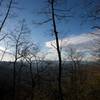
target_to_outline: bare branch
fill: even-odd
[[[57,48],[52,42],[51,45],[52,46],[57,50]]]
[[[13,0],[10,0],[8,8],[5,16],[1,24],[0,29],[0,33],[5,23],[10,11],[12,3]]]
[[[1,42],[4,38],[5,40],[5,37],[9,34],[5,34],[0,40]]]
[[[33,24],[35,24],[40,25],[45,24],[51,21],[53,19],[47,19],[47,20],[40,22],[34,22],[33,20]]]
[[[0,1],[0,7],[2,4],[3,0]]]

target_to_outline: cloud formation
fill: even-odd
[[[89,54],[89,52],[91,52],[95,50],[96,50],[95,44],[95,40],[99,40],[100,38],[100,37],[94,36],[89,33],[85,33],[83,34],[82,34],[75,36],[68,37],[64,38],[61,40],[59,40],[60,47],[67,51],[71,48],[75,49],[79,52],[84,52]],[[56,51],[55,46],[56,48],[55,40],[51,41],[49,41],[45,43],[45,45],[48,49],[49,52],[51,52],[51,56],[52,55],[55,56],[53,55],[57,56],[56,53]],[[100,31],[97,31],[93,33],[99,34],[100,32]]]

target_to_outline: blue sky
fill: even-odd
[[[3,30],[5,31],[5,30],[9,31],[10,30],[14,30],[14,29],[20,20],[25,19],[28,25],[27,25],[31,31],[31,36],[33,40],[34,41],[40,45],[42,49],[48,50],[47,49],[45,45],[48,42],[52,40],[54,40],[54,38],[51,33],[51,29],[52,29],[51,23],[47,23],[43,25],[39,26],[32,23],[34,21],[39,22],[37,21],[42,21],[48,18],[49,17],[39,14],[36,13],[38,12],[42,12],[46,11],[47,7],[47,5],[46,0],[15,0],[19,3],[18,4],[17,6],[22,9],[11,9],[11,12],[13,12],[19,17],[11,18],[10,18],[7,20]],[[99,22],[97,21],[93,21],[92,19],[86,20],[84,20],[88,18],[85,15],[91,11],[95,9],[95,5],[96,5],[100,4],[100,0],[66,0],[62,0],[62,4],[60,1],[58,4],[57,8],[59,7],[61,9],[67,9],[71,8],[70,14],[68,11],[66,14],[69,15],[71,14],[72,16],[71,18],[67,18],[67,20],[60,21],[57,21],[57,28],[60,34],[59,35],[60,38],[73,37],[86,33],[88,33],[94,31],[91,27],[94,24],[99,24]],[[92,7],[91,5],[90,8],[88,8],[86,7],[88,3],[92,3],[90,2],[93,1]],[[82,18],[82,15],[84,15],[84,18]],[[0,18],[2,18],[1,16]]]
[[[47,0],[17,0],[19,1],[19,5],[16,5],[19,7],[24,9],[20,10],[16,9],[11,9],[14,10],[12,11],[16,13],[18,17],[13,19],[10,19],[10,20],[12,23],[8,22],[9,26],[11,23],[13,27],[13,20],[15,22],[17,18],[17,21],[20,20],[24,19],[22,18],[26,19],[26,21],[31,29],[34,36],[35,37],[41,36],[40,35],[42,32],[42,35],[46,33],[46,34],[50,32],[46,32],[48,31],[47,30],[49,31],[49,29],[53,28],[48,24],[40,26],[37,26],[33,24],[32,23],[33,20],[37,22],[39,21],[43,21],[41,20],[47,18],[42,15],[36,13],[40,11],[45,11],[45,7],[47,6],[45,1]],[[80,24],[82,20],[83,19],[81,19],[78,17],[76,17],[80,14],[82,14],[80,13],[84,10],[79,9],[80,7],[76,7],[77,5],[79,6],[78,1],[78,0],[72,0],[68,0],[69,1],[69,5],[68,5],[66,1],[67,1],[67,0],[63,0],[66,2],[63,3],[65,4],[61,6],[59,3],[59,5],[61,9],[65,8],[65,6],[73,6],[73,5],[75,6],[74,10],[72,10],[72,13],[74,17],[69,19],[69,21],[65,23],[62,22],[58,27],[60,28],[58,29],[65,32],[62,33],[66,35],[69,34],[77,34],[75,35],[90,31],[91,30],[90,27],[87,27],[91,24],[86,24],[85,22],[85,25],[80,26]],[[98,0],[93,0],[96,1],[100,1]],[[81,0],[79,0],[79,1],[83,1]],[[81,2],[80,3],[81,5]]]
[[[44,25],[38,26],[37,26],[33,24],[32,25],[32,21],[37,21],[35,22],[42,21],[46,18],[47,18],[47,17],[43,15],[38,14],[36,13],[41,11],[44,12],[46,7],[47,7],[46,2],[46,0],[18,0],[18,3],[20,4],[16,5],[20,8],[22,8],[22,10],[16,9],[12,9],[12,10],[18,17],[11,19],[10,19],[6,22],[7,24],[7,30],[8,28],[13,29],[14,27],[14,25],[13,24],[20,20],[25,19],[28,24],[28,25],[32,32],[32,36],[35,41],[40,42],[44,42],[52,39],[51,35],[48,33],[52,33],[50,31],[52,28],[51,24],[48,23]],[[62,0],[64,4],[60,4],[59,2],[60,9],[64,9],[73,7],[71,12],[73,16],[74,17],[67,19],[69,20],[65,22],[65,21],[58,23],[58,29],[61,34],[62,32],[61,36],[63,37],[71,35],[76,35],[92,31],[90,27],[90,24],[94,24],[90,21],[89,23],[89,20],[87,25],[86,21],[81,26],[80,24],[85,21],[81,19],[79,15],[83,14],[84,12],[83,7],[86,11],[85,6],[85,4],[82,4],[84,0]],[[99,0],[98,0],[91,0],[97,2],[98,4]],[[88,0],[86,1],[91,1],[89,0]]]

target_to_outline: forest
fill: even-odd
[[[0,100],[100,100],[100,1],[98,0],[0,0]]]

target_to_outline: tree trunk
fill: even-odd
[[[13,66],[13,100],[15,100],[15,92],[16,88],[15,90],[16,86],[16,61],[15,59]]]
[[[60,49],[59,44],[58,33],[56,27],[55,15],[54,8],[54,0],[52,0],[51,4],[52,14],[52,20],[54,33],[55,34],[56,44],[58,56],[59,62],[59,68],[58,81],[59,97],[59,100],[65,100],[63,99],[62,88],[61,81],[62,67],[62,62]]]
[[[32,89],[31,96],[31,100],[33,100],[34,96],[34,92],[35,82],[33,78],[32,65],[32,63],[30,63],[30,72],[32,84]]]

